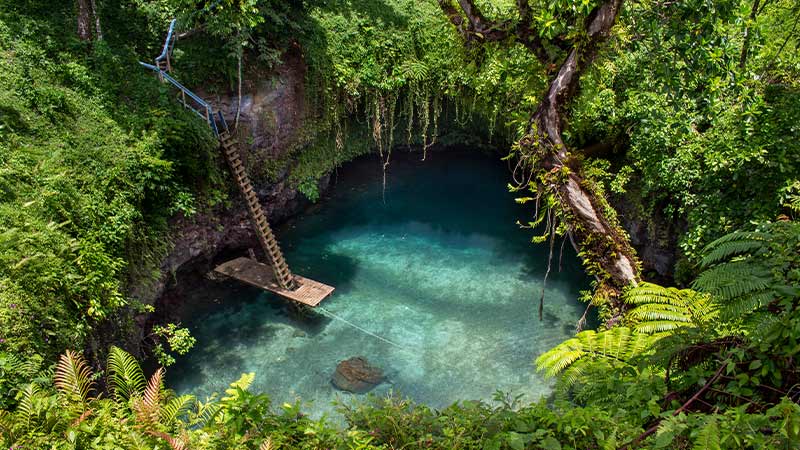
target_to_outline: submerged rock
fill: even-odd
[[[332,382],[335,387],[341,390],[357,393],[366,393],[382,382],[384,378],[382,370],[372,366],[364,357],[353,357],[340,362],[337,366],[332,378]]]

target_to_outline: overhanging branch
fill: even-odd
[[[438,4],[444,13],[467,42],[485,42],[502,41],[512,37],[534,54],[540,62],[547,65],[553,62],[538,31],[532,26],[532,17],[528,0],[517,0],[517,6],[520,20],[515,23],[508,21],[492,21],[487,19],[476,5],[473,0],[458,0],[460,10],[453,5],[452,0],[438,0]],[[564,48],[558,43],[550,43],[557,47]]]

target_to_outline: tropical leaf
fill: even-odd
[[[247,390],[254,380],[255,376],[254,371],[249,373],[243,373],[240,378],[236,381],[231,383],[229,388],[226,389],[225,392],[228,396],[221,399],[223,401],[228,401],[237,399],[239,395],[239,390],[243,391]]]
[[[160,438],[166,441],[170,446],[174,450],[187,450],[188,447],[185,441],[174,437],[166,433],[159,431],[149,431],[148,433],[152,435]]]
[[[59,391],[68,402],[79,402],[84,409],[91,399],[90,395],[94,388],[91,378],[91,371],[82,356],[68,349],[64,354],[61,355],[57,364],[54,378],[54,382]]]
[[[644,282],[639,285],[627,291],[625,295],[625,301],[630,304],[635,305],[625,317],[633,323],[634,329],[638,332],[650,334],[668,332],[683,327],[702,327],[714,321],[718,315],[716,306],[709,295],[686,289],[667,288],[654,284]]]
[[[195,399],[195,397],[191,395],[184,395],[173,398],[162,407],[160,414],[160,422],[164,425],[169,426],[173,424],[176,419],[189,410]]]
[[[38,415],[36,409],[37,398],[40,394],[40,389],[36,384],[30,383],[20,390],[18,397],[18,405],[14,417],[14,421],[18,423],[24,423],[26,427],[30,427],[31,423]]]
[[[264,441],[263,441],[259,447],[259,450],[274,450],[273,442],[271,437],[269,437]]]
[[[108,362],[108,383],[110,388],[113,392],[116,399],[123,402],[128,401],[132,396],[141,394],[145,386],[145,378],[140,365],[133,356],[116,346],[112,346],[109,353]]]
[[[708,416],[704,421],[704,423],[698,433],[697,437],[694,441],[693,450],[718,450],[721,448],[720,443],[720,433],[716,417],[714,416]]]
[[[752,254],[766,247],[769,241],[772,237],[771,233],[760,232],[736,231],[728,234],[712,242],[705,247],[703,251],[704,256],[701,263],[703,267],[707,267],[712,264],[718,263],[729,259],[733,256],[745,254]]]
[[[151,377],[147,385],[141,398],[135,398],[132,402],[132,407],[136,416],[137,424],[150,431],[156,430],[160,420],[160,408],[161,394],[164,372],[164,368],[160,367]]]
[[[599,332],[591,330],[582,332],[541,355],[536,359],[537,370],[545,372],[546,376],[551,377],[564,373],[568,384],[575,382],[583,371],[583,365],[595,360],[604,360],[612,364],[619,363],[629,365],[629,361],[647,351],[658,337],[632,331],[630,328],[620,326],[612,329]]]
[[[428,77],[429,71],[427,65],[420,61],[415,59],[403,62],[401,66],[398,69],[400,73],[410,81],[422,81]]]

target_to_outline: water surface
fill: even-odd
[[[353,395],[336,390],[329,380],[338,361],[361,355],[385,371],[388,380],[372,392],[382,395],[392,392],[438,408],[465,399],[491,400],[497,389],[532,401],[549,393],[550,384],[536,374],[533,361],[537,355],[572,335],[584,307],[575,299],[588,283],[569,244],[563,249],[562,271],[558,273],[560,241],[556,247],[553,270],[547,284],[543,321],[538,321],[537,306],[547,262],[547,246],[530,244],[531,230],[522,230],[514,223],[530,221],[530,210],[515,203],[507,191],[508,169],[498,158],[471,153],[435,153],[422,163],[413,155],[395,157],[384,193],[379,164],[373,157],[354,162],[339,171],[334,189],[320,204],[277,231],[292,271],[337,287],[333,296],[323,302],[321,314],[295,315],[282,299],[229,282],[213,307],[195,310],[184,322],[198,340],[194,350],[169,371],[170,387],[202,396],[221,391],[244,372],[257,372],[252,390],[268,393],[276,404],[301,399],[315,417],[332,410],[332,400],[348,401]],[[210,293],[196,293],[197,304],[208,304]]]

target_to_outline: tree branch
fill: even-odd
[[[473,0],[458,0],[461,12],[453,5],[452,0],[438,0],[441,9],[467,42],[477,41],[482,42],[490,42],[501,41],[513,37],[535,55],[539,61],[545,64],[551,64],[552,60],[545,47],[544,43],[541,39],[537,30],[532,27],[532,18],[528,0],[517,0],[517,6],[520,18],[517,23],[513,24],[509,21],[491,21],[487,19],[476,5]]]
[[[723,371],[727,365],[727,359],[718,369],[714,375],[707,381],[703,387],[699,390],[685,403],[679,408],[672,413],[672,416],[676,416],[683,412],[707,390],[719,379]],[[657,431],[661,421],[659,420],[658,422],[635,439],[629,443],[622,446],[620,450],[631,448],[643,440]]]

